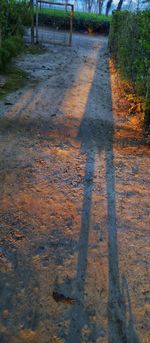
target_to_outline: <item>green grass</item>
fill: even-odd
[[[44,53],[48,50],[41,45],[39,44],[35,46],[29,46],[25,48],[25,53],[29,53],[33,55],[37,55],[35,54],[39,55]]]
[[[3,72],[5,71],[5,67],[6,69],[9,62],[10,62],[12,58],[17,56],[18,54],[24,50],[24,43],[22,37],[18,36],[12,36],[5,38],[6,39],[2,41],[2,45],[0,49],[0,71]]]
[[[17,68],[14,68],[14,66],[9,66],[7,69],[7,70],[4,75],[6,76],[6,83],[5,81],[4,85],[0,86],[0,99],[4,98],[9,92],[15,91],[22,87],[26,85],[27,81],[28,78],[26,73],[23,71]]]
[[[12,92],[24,87],[29,81],[28,74],[24,71],[14,66],[13,63],[9,62],[11,59],[11,57],[3,67],[3,69],[1,65],[0,74],[3,75],[6,80],[4,84],[0,85],[0,100],[4,98],[8,93]],[[21,45],[20,53],[21,52],[32,54],[42,54],[47,50],[42,47],[43,46],[26,47]],[[30,84],[34,86],[37,82],[38,81],[32,80],[30,80]],[[14,56],[18,55],[18,51],[17,53],[15,49],[15,52]]]
[[[74,18],[77,19],[91,20],[101,22],[101,21],[105,21],[110,22],[111,20],[111,16],[106,16],[101,14],[101,15],[95,13],[81,12],[74,12]],[[49,9],[43,8],[41,11],[39,8],[39,13],[46,14],[47,14],[54,17],[56,16],[65,17],[65,18],[69,16],[70,16],[70,11],[61,10],[55,9]]]

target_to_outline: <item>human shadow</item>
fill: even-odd
[[[100,84],[99,76],[99,72],[101,65],[97,59],[97,66],[91,89],[89,95],[84,115],[79,129],[78,138],[81,143],[81,150],[86,156],[84,183],[83,199],[80,234],[79,239],[79,246],[75,284],[75,301],[70,314],[70,323],[66,343],[81,343],[83,340],[83,329],[85,325],[89,327],[89,332],[86,342],[96,342],[97,338],[103,335],[101,330],[97,330],[97,323],[91,323],[85,309],[85,290],[87,274],[88,252],[90,225],[91,220],[92,196],[93,190],[96,153],[101,158],[102,151],[105,151],[106,165],[106,174],[105,178],[107,194],[106,196],[107,206],[107,221],[108,243],[108,303],[107,307],[108,325],[108,343],[114,342],[118,343],[127,342],[131,342],[130,338],[132,337],[132,342],[140,342],[134,328],[133,317],[128,292],[128,308],[130,315],[130,325],[127,321],[125,299],[121,284],[121,279],[119,267],[119,261],[116,218],[115,180],[115,173],[113,147],[114,135],[114,123],[111,109],[107,114],[105,107],[105,102],[108,101],[107,109],[111,104],[111,87],[108,72],[108,94],[104,94],[102,108],[98,109],[93,107],[93,90],[96,84]],[[101,80],[102,84],[105,81]]]

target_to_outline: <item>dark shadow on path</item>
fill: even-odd
[[[108,241],[108,304],[107,308],[108,322],[108,343],[135,342],[140,342],[135,332],[130,300],[128,290],[126,293],[126,300],[124,291],[122,291],[119,263],[117,235],[116,214],[115,185],[115,177],[113,147],[114,125],[111,109],[108,114],[104,108],[107,101],[111,107],[111,87],[108,73],[108,94],[101,94],[102,100],[102,107],[99,109],[94,108],[92,98],[94,89],[96,84],[103,86],[103,79],[99,79],[99,71],[102,63],[98,60],[93,82],[88,99],[83,119],[80,126],[78,137],[81,143],[81,151],[86,154],[83,200],[80,235],[79,240],[79,247],[75,285],[76,289],[75,294],[76,301],[70,313],[70,324],[66,343],[82,343],[83,339],[82,330],[85,325],[91,330],[86,342],[96,342],[97,338],[102,336],[101,331],[96,329],[96,323],[90,323],[88,316],[85,310],[85,289],[87,273],[88,251],[91,214],[92,201],[93,183],[96,152],[100,158],[103,150],[105,151],[106,161],[106,178],[105,178],[107,193],[107,219]],[[129,313],[129,322],[127,319],[127,310]],[[103,93],[103,87],[100,91]],[[127,301],[128,307],[125,306]]]

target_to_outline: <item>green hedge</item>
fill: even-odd
[[[137,93],[141,96],[145,109],[146,117],[146,121],[150,121],[150,11],[145,11],[136,13],[132,13],[125,11],[121,12],[116,10],[113,14],[112,19],[109,38],[109,46],[112,53],[123,76],[132,82]]]
[[[29,25],[31,21],[31,10],[29,5],[26,0],[0,0],[0,24],[2,39],[8,36],[13,35],[23,34],[24,28],[25,25]]]
[[[100,15],[92,13],[75,12],[73,18],[73,30],[75,31],[82,32],[101,33],[108,34],[109,32],[110,23],[111,17],[106,16],[104,15]],[[67,12],[63,10],[57,10],[43,9],[40,11],[39,9],[39,23],[43,25],[48,25],[52,27],[56,27],[59,29],[66,30],[64,29],[69,29],[70,21],[70,12]]]
[[[17,0],[0,0],[0,29],[1,33],[0,52],[0,71],[4,71],[8,62],[15,56],[22,51],[23,47],[23,38],[22,40],[25,25],[29,25],[31,21],[31,11],[28,3],[24,0],[21,1]]]
[[[0,49],[0,71],[5,71],[5,69],[10,60],[14,57],[18,55],[17,54],[23,51],[24,47],[24,43],[22,37],[18,36],[19,37],[15,36],[13,37],[9,37],[5,39],[2,43],[2,45]]]

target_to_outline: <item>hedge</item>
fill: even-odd
[[[2,72],[5,68],[7,64],[11,59],[11,58],[15,56],[22,51],[23,47],[23,39],[22,39],[24,31],[24,27],[25,25],[29,25],[31,21],[31,15],[30,8],[26,1],[8,0],[6,3],[6,0],[0,0],[0,31],[1,35],[0,46],[0,69]]]
[[[145,117],[146,121],[150,122],[150,11],[145,11],[136,13],[132,13],[125,11],[121,12],[116,10],[113,14],[111,24],[109,38],[109,44],[110,50],[115,59],[123,77],[129,80],[133,83],[134,88],[138,95],[140,95],[144,105],[145,111]]]
[[[79,32],[101,33],[108,34],[109,32],[111,17],[109,17],[104,15],[100,15],[92,13],[76,12],[74,13],[73,22],[73,30]],[[43,9],[40,11],[39,9],[39,24],[43,25],[47,25],[52,27],[56,27],[61,30],[69,29],[70,23],[70,12],[67,12],[63,10],[54,10],[56,11],[49,9]]]
[[[0,49],[0,71],[5,71],[5,69],[10,60],[14,57],[18,55],[17,54],[23,51],[24,47],[24,43],[22,37],[18,36],[13,36],[15,37],[9,37],[5,39],[2,43],[2,45]]]

